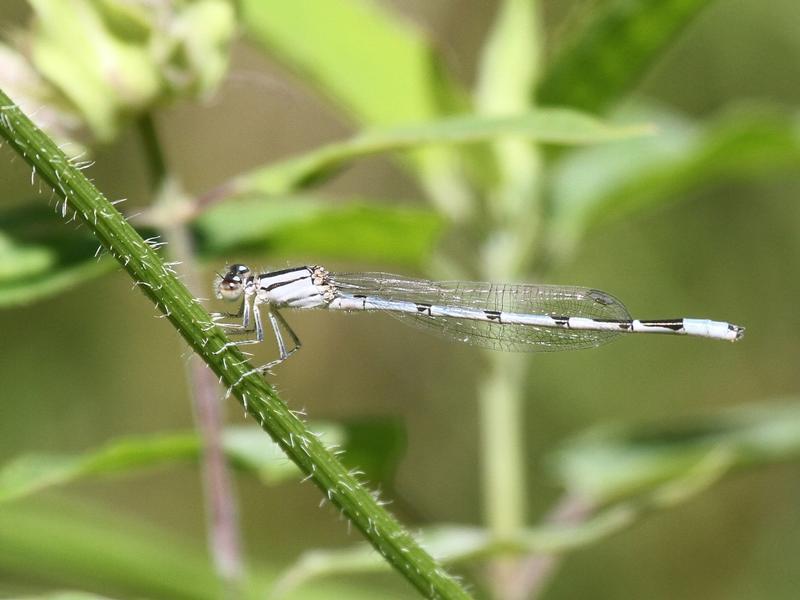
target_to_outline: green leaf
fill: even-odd
[[[706,478],[716,479],[730,469],[774,463],[800,457],[800,404],[795,402],[779,405],[751,406],[729,409],[707,416],[644,426],[599,427],[567,443],[553,458],[553,466],[557,475],[571,493],[588,498],[597,505],[659,489],[668,491],[671,497],[681,497]],[[672,482],[687,485],[669,488],[664,486]]]
[[[22,304],[62,292],[66,289],[114,269],[116,264],[106,257],[95,258],[97,242],[85,228],[77,229],[73,226],[65,226],[64,219],[51,208],[36,204],[7,208],[0,212],[0,307]]]
[[[395,16],[372,0],[339,0],[335,2],[264,0],[246,0],[240,3],[243,22],[250,37],[273,53],[280,61],[303,74],[303,79],[312,83],[358,123],[379,126],[430,119],[441,114],[467,109],[466,96],[443,72],[426,36],[411,24]],[[456,220],[463,219],[474,210],[474,201],[461,176],[459,158],[447,148],[431,148],[412,154],[404,164],[411,168],[441,212]]]
[[[369,418],[346,422],[342,424],[346,433],[342,447],[344,451],[342,459],[345,464],[362,472],[369,481],[389,484],[393,482],[397,467],[406,449],[406,440],[405,427],[395,419],[383,419]]]
[[[442,225],[441,220],[429,209],[382,205],[358,201],[336,203],[307,196],[273,200],[247,199],[220,205],[202,215],[194,225],[200,251],[208,259],[228,259],[232,254],[248,250],[334,258],[368,260],[415,266],[423,263],[437,241]],[[114,270],[115,262],[104,255],[95,258],[97,243],[84,228],[65,227],[64,219],[52,209],[37,204],[11,208],[0,212],[0,307],[24,304],[48,297]]]
[[[285,454],[280,447],[264,436],[260,430],[254,426],[226,427],[223,436],[223,446],[226,455],[236,467],[255,473],[264,484],[272,485],[291,479],[300,479],[301,473],[294,464],[287,460]],[[344,444],[346,437],[346,433],[341,427],[330,424],[316,424],[312,427],[326,444],[340,446]]]
[[[4,465],[0,472],[0,502],[16,500],[47,488],[71,482],[84,477],[120,473],[124,473],[169,462],[196,458],[199,452],[199,442],[194,434],[174,434],[143,437],[134,437],[117,440],[98,449],[75,455],[47,454],[31,454],[23,455]]]
[[[132,516],[97,505],[78,505],[72,501],[27,502],[5,507],[0,512],[0,564],[5,580],[13,575],[26,581],[47,581],[51,586],[74,587],[78,581],[81,587],[95,589],[123,598],[210,599],[225,597],[225,591],[217,579],[202,544],[183,542],[161,524],[157,526]],[[347,583],[325,582],[324,586],[307,586],[302,597],[308,600],[327,600],[331,598],[371,599],[376,597],[377,589],[362,582]],[[249,559],[250,567],[244,588],[236,598],[248,599],[262,598],[274,577],[274,569]],[[29,597],[53,600],[100,600],[102,596],[76,591],[64,591]],[[408,594],[381,594],[382,598],[406,598]]]
[[[789,403],[742,407],[724,410],[709,416],[644,427],[599,427],[567,443],[553,456],[551,464],[567,488],[569,498],[579,499],[586,515],[570,523],[548,523],[522,531],[506,539],[496,539],[486,529],[456,525],[441,525],[425,529],[419,533],[419,541],[443,564],[460,563],[495,556],[561,553],[590,545],[636,523],[653,511],[672,507],[706,489],[732,470],[797,459],[800,455],[800,400]],[[280,576],[274,592],[284,594],[314,578],[349,573],[383,572],[388,568],[366,544],[358,544],[344,549],[308,551]],[[600,505],[614,503],[606,509],[594,512]]]
[[[632,89],[647,69],[711,0],[605,0],[599,9],[594,2],[569,34],[548,66],[538,91],[539,102],[545,104],[561,104],[592,112],[598,112],[618,101]]]
[[[611,148],[592,148],[573,153],[558,166],[552,181],[553,237],[561,248],[569,250],[588,229],[686,198],[700,187],[720,181],[740,180],[777,172],[796,171],[800,166],[800,137],[797,117],[763,109],[734,110],[703,128],[678,116],[666,113],[647,113],[648,118],[658,124],[659,135],[620,143]]]
[[[441,95],[448,86],[440,76],[441,70],[436,67],[434,55],[426,37],[409,23],[392,15],[376,3],[363,0],[342,0],[335,2],[264,0],[245,0],[240,3],[243,23],[249,36],[284,62],[300,71],[358,121],[373,124],[390,124],[440,115]]]
[[[84,587],[93,587],[131,597],[217,599],[221,592],[204,551],[196,544],[182,543],[169,534],[163,526],[157,527],[118,512],[112,513],[98,506],[82,507],[62,502],[28,502],[4,506],[0,513],[0,567],[4,573],[14,573],[40,581],[45,576],[49,581],[73,584],[77,581]]]
[[[170,433],[157,435],[128,437],[115,440],[99,448],[73,455],[57,454],[28,454],[20,456],[0,468],[0,503],[17,500],[48,488],[73,482],[82,478],[116,474],[128,474],[135,471],[198,458],[200,451],[200,441],[194,433]],[[350,425],[316,424],[312,427],[325,443],[343,448],[347,465],[363,472],[373,481],[386,481],[392,475],[403,446],[402,433],[395,424],[387,422],[363,422]],[[231,464],[240,469],[257,475],[262,482],[269,485],[302,477],[295,464],[285,459],[285,453],[255,426],[227,427],[223,433],[223,449]]]
[[[490,141],[504,137],[517,137],[538,143],[580,145],[601,143],[640,136],[652,130],[647,126],[609,124],[577,111],[560,108],[545,108],[517,116],[503,117],[491,117],[472,114],[364,132],[348,140],[327,145],[308,153],[255,171],[237,179],[228,192],[234,194],[281,194],[315,182],[340,168],[347,162],[360,157],[394,151],[407,150],[433,145],[464,144]]]
[[[428,255],[437,239],[441,226],[440,220],[431,210],[378,204],[357,201],[337,202],[309,197],[296,197],[266,200],[258,198],[220,204],[200,216],[193,225],[200,251],[207,257],[228,256],[250,250],[364,260],[385,261],[413,265],[421,264]]]
[[[87,592],[79,591],[62,591],[30,596],[15,596],[13,600],[110,600],[110,596],[103,596]]]
[[[226,72],[230,44],[236,29],[234,7],[226,0],[205,0],[186,3],[176,2],[161,6],[110,0],[73,0],[58,2],[46,0],[29,0],[36,17],[25,44],[37,69],[77,110],[94,135],[101,141],[110,141],[131,114],[150,108],[156,101],[179,94],[208,94]]]
[[[74,0],[70,2],[51,2],[47,0],[30,0],[36,15],[36,24],[30,41],[32,59],[38,70],[72,102],[98,138],[106,141],[112,138],[118,130],[120,117],[127,111],[140,108],[155,98],[159,91],[161,81],[157,66],[150,56],[147,37],[138,30],[142,21],[130,20],[131,27],[121,34],[119,19],[105,22],[103,12],[86,0]],[[76,44],[76,40],[83,40],[92,43]]]
[[[297,561],[279,577],[272,591],[273,597],[282,598],[291,591],[311,580],[326,576],[357,573],[362,574],[388,571],[386,564],[374,550],[366,544],[356,544],[349,547],[330,550],[313,550],[303,553]],[[442,525],[421,530],[417,538],[430,553],[443,563],[449,563],[465,560],[484,551],[492,546],[491,537],[485,530],[477,527]]]

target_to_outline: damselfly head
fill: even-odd
[[[219,274],[215,284],[215,294],[217,298],[230,301],[238,300],[242,295],[244,291],[244,287],[250,274],[250,270],[247,266],[240,264],[234,264],[230,266],[225,274]]]

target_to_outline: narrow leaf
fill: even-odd
[[[0,567],[6,580],[11,576],[27,581],[46,581],[52,586],[73,587],[77,581],[84,588],[101,590],[106,594],[124,598],[149,598],[209,600],[224,597],[227,592],[216,577],[202,544],[183,542],[161,524],[157,526],[119,511],[112,511],[102,506],[50,500],[27,502],[4,507],[0,513]],[[304,596],[307,600],[338,598],[353,600],[376,598],[376,587],[357,583],[327,582],[323,585],[306,588]],[[263,592],[274,577],[273,569],[252,559],[246,582],[236,598],[264,598]],[[101,596],[75,591],[64,591],[29,597],[65,600],[100,600]],[[380,594],[387,598],[408,597],[398,594]]]
[[[586,12],[567,37],[548,66],[538,92],[539,102],[545,104],[561,104],[592,112],[599,112],[617,102],[632,89],[647,69],[711,0],[606,0],[600,7]]]
[[[572,247],[586,230],[670,203],[686,199],[692,193],[703,186],[722,181],[749,179],[776,172],[795,171],[800,167],[800,138],[796,117],[768,110],[754,108],[730,112],[704,128],[675,115],[650,113],[649,118],[659,124],[659,135],[618,144],[611,148],[598,147],[575,152],[559,165],[552,181],[553,237],[561,248]]]
[[[412,25],[372,0],[341,0],[334,2],[263,0],[246,0],[240,4],[245,27],[251,38],[286,65],[303,74],[303,79],[316,85],[317,89],[359,124],[382,126],[423,120],[466,108],[466,95],[446,76],[429,44],[426,36]],[[403,164],[411,169],[440,211],[455,220],[463,219],[474,210],[474,200],[461,175],[459,158],[447,148],[429,148],[412,154]]]
[[[188,432],[126,437],[112,441],[101,447],[78,454],[25,454],[0,467],[0,503],[19,499],[51,487],[71,483],[83,478],[110,475],[124,475],[181,461],[197,460],[201,450],[201,442],[195,433]],[[312,427],[326,444],[338,446],[344,450],[344,461],[352,468],[357,468],[374,481],[387,481],[394,471],[402,445],[402,431],[389,422],[365,422],[345,425],[318,423]],[[300,479],[301,473],[293,463],[287,460],[284,453],[255,426],[235,426],[226,428],[223,433],[223,449],[229,461],[238,469],[255,474],[263,483],[271,485],[287,480]]]
[[[65,502],[27,502],[4,506],[0,513],[0,566],[4,573],[14,573],[40,581],[44,575],[50,582],[65,583],[79,581],[82,586],[117,592],[126,597],[214,599],[219,597],[221,591],[216,582],[204,551],[195,544],[182,543],[169,534],[164,527],[157,527],[118,512],[111,513],[99,506],[81,507]]]
[[[114,269],[116,264],[103,255],[96,259],[97,242],[86,229],[73,226],[65,226],[63,217],[51,208],[36,204],[7,208],[0,212],[0,307],[22,304],[62,292],[66,289]]]
[[[372,548],[365,544],[357,544],[349,547],[330,550],[314,550],[306,552],[288,569],[277,579],[271,595],[276,598],[282,598],[298,587],[314,579],[333,575],[382,572],[387,571],[386,566]],[[422,530],[418,536],[420,542],[433,555],[445,563],[457,562],[484,551],[492,544],[490,534],[481,528],[443,525]]]
[[[432,145],[463,144],[492,141],[504,137],[517,137],[538,143],[576,145],[595,144],[640,136],[651,132],[651,127],[640,125],[619,125],[606,123],[583,113],[563,108],[545,108],[521,115],[508,117],[492,117],[473,114],[365,132],[345,141],[328,145],[306,154],[255,171],[236,180],[229,192],[235,194],[281,194],[317,181],[355,158],[395,151],[413,149]]]
[[[28,596],[15,596],[13,600],[110,600],[110,596],[104,596],[82,591],[62,591]]]
[[[359,122],[374,124],[388,124],[431,117],[440,113],[441,93],[450,86],[440,76],[442,70],[436,67],[434,54],[425,36],[409,23],[391,14],[377,3],[366,0],[342,0],[335,2],[264,0],[244,0],[241,4],[243,22],[250,37],[285,63],[301,72]]]
[[[235,253],[253,250],[283,255],[323,256],[331,258],[368,260],[414,266],[422,264],[430,253],[441,231],[442,221],[431,210],[357,201],[335,202],[309,197],[266,200],[253,199],[220,205],[202,215],[193,226],[199,241],[199,250],[207,260],[226,261]],[[0,307],[24,304],[47,298],[114,270],[117,264],[103,253],[95,257],[99,244],[84,227],[65,226],[63,217],[50,208],[36,204],[10,208],[0,212]]]
[[[342,202],[326,201],[311,197],[296,197],[270,200],[259,198],[222,203],[202,214],[193,225],[198,238],[200,251],[207,257],[229,256],[251,250],[288,254],[300,254],[307,257],[320,256],[415,265],[421,264],[431,251],[441,228],[441,220],[430,210],[356,201]]]
[[[199,442],[194,434],[162,435],[148,437],[128,438],[115,441],[102,448],[77,455],[31,454],[21,456],[3,466],[0,472],[0,503],[15,500],[50,487],[71,482],[86,476],[116,473],[126,473],[143,468],[174,461],[195,458],[199,451]]]
[[[685,481],[690,489],[692,475],[702,478],[706,466],[712,470],[719,468],[723,470],[796,459],[800,456],[800,404],[796,403],[731,409],[704,417],[648,426],[604,427],[593,430],[569,442],[554,456],[553,465],[558,476],[570,492],[589,498],[595,503],[600,504],[662,488],[671,481]],[[684,491],[672,488],[670,494],[680,496]]]

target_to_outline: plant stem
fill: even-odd
[[[496,540],[510,540],[525,528],[527,499],[526,494],[523,393],[527,360],[524,356],[495,353],[487,355],[488,371],[479,395],[482,432],[484,497],[487,526]],[[541,166],[538,148],[527,141],[512,136],[497,139],[491,146],[499,174],[498,183],[487,192],[486,210],[490,223],[490,231],[482,249],[482,279],[513,281],[525,272],[539,228]],[[537,4],[529,0],[504,0],[500,5],[482,50],[475,97],[477,111],[490,115],[514,115],[530,110],[530,95],[539,74],[539,58],[542,46]],[[508,582],[512,580],[518,566],[516,558],[500,557],[489,563],[489,583],[494,598],[508,597]]]
[[[488,371],[479,389],[479,406],[482,428],[481,433],[484,511],[486,524],[495,539],[499,541],[512,539],[526,527],[526,481],[524,463],[524,448],[521,423],[523,419],[522,399],[522,384],[525,362],[522,356],[494,353],[487,355]],[[506,584],[514,575],[518,562],[514,557],[494,558],[488,565],[489,579],[494,597],[503,598],[507,596]]]
[[[497,353],[487,354],[488,372],[479,390],[480,414],[483,426],[482,436],[483,476],[486,521],[491,531],[498,538],[513,538],[525,525],[525,511],[524,494],[525,482],[523,460],[523,443],[519,424],[522,417],[519,381],[524,364],[518,356],[508,356]]]
[[[115,208],[69,160],[50,138],[37,128],[4,92],[0,90],[0,133],[14,150],[23,157],[66,203],[65,207],[77,213],[98,238],[105,249],[114,256],[142,290],[243,405],[247,413],[251,415],[304,473],[308,474],[315,483],[384,557],[424,595],[431,598],[469,598],[468,594],[453,577],[448,574],[378,502],[370,491],[359,482],[280,399],[272,388],[252,367],[238,348],[229,345],[223,332],[211,322],[210,316],[163,262],[160,255],[147,244]]]

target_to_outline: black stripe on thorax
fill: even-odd
[[[260,278],[264,278],[282,275],[285,274],[297,271],[305,271],[310,275],[312,272],[311,268],[307,266],[303,266],[301,267],[294,267],[288,268],[281,270],[273,271],[265,273],[259,275]]]
[[[310,278],[310,273],[309,273],[297,278],[289,280],[276,282],[265,286],[261,283],[260,288],[268,292],[272,291],[280,287],[287,285]],[[290,272],[291,271],[285,271]]]

